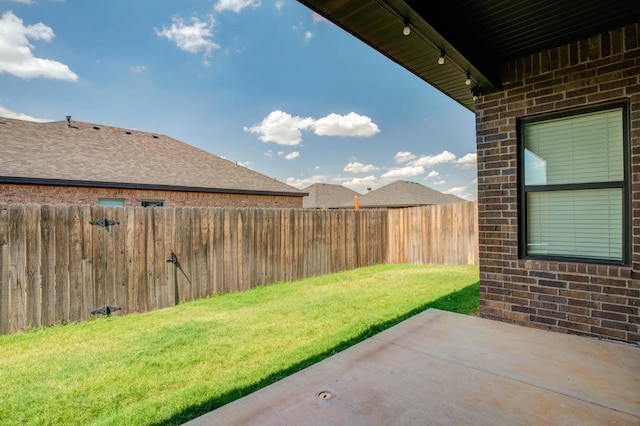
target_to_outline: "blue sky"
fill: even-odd
[[[62,121],[67,114],[75,120],[165,134],[299,188],[318,182],[345,185],[359,192],[400,180],[410,180],[472,200],[476,198],[475,119],[472,113],[344,31],[316,15],[294,0],[188,0],[174,1],[0,0],[0,115],[15,118]]]

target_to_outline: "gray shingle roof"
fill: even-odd
[[[302,190],[310,195],[303,197],[303,208],[336,208],[342,204],[351,201],[353,204],[354,196],[359,195],[360,194],[341,185],[337,185],[321,183],[316,183]]]
[[[415,182],[405,181],[400,180],[377,189],[359,197],[359,206],[367,208],[402,207],[406,207],[466,202],[466,200],[451,194],[445,194],[433,189]],[[354,207],[354,201],[340,205],[343,208]]]
[[[65,121],[41,123],[5,118],[0,118],[0,181],[29,180],[68,181],[91,183],[107,183],[112,186],[136,187],[170,187],[185,190],[205,189],[211,192],[232,192],[302,196],[306,194],[286,184],[167,136],[163,135],[75,121],[70,129]]]

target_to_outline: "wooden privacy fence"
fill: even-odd
[[[219,293],[239,291],[279,281],[287,281],[387,262],[426,263],[475,263],[472,253],[477,253],[476,211],[474,202],[456,205],[398,210],[324,210],[205,208],[160,208],[59,205],[0,205],[0,334],[60,323],[86,320],[92,311],[106,305],[122,307],[122,313],[144,312]],[[456,251],[463,255],[456,259]]]
[[[448,204],[412,208],[388,210],[388,250],[387,263],[434,264],[478,264],[479,260],[477,206],[475,202]]]

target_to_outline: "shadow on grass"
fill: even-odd
[[[426,310],[432,308],[464,314],[476,314],[479,308],[479,281],[462,289],[446,295],[436,300],[422,305],[402,315],[378,324],[373,325],[358,335],[348,340],[342,342],[330,349],[312,356],[285,369],[274,373],[251,385],[241,388],[237,388],[203,403],[185,408],[184,410],[165,420],[153,425],[178,425],[198,417],[267,386],[340,352],[413,316]]]

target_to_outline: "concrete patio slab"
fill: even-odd
[[[517,425],[540,424],[640,424],[640,347],[539,330],[431,309],[422,313],[338,354],[267,387],[187,423],[191,426],[218,425],[376,425],[502,424]]]

